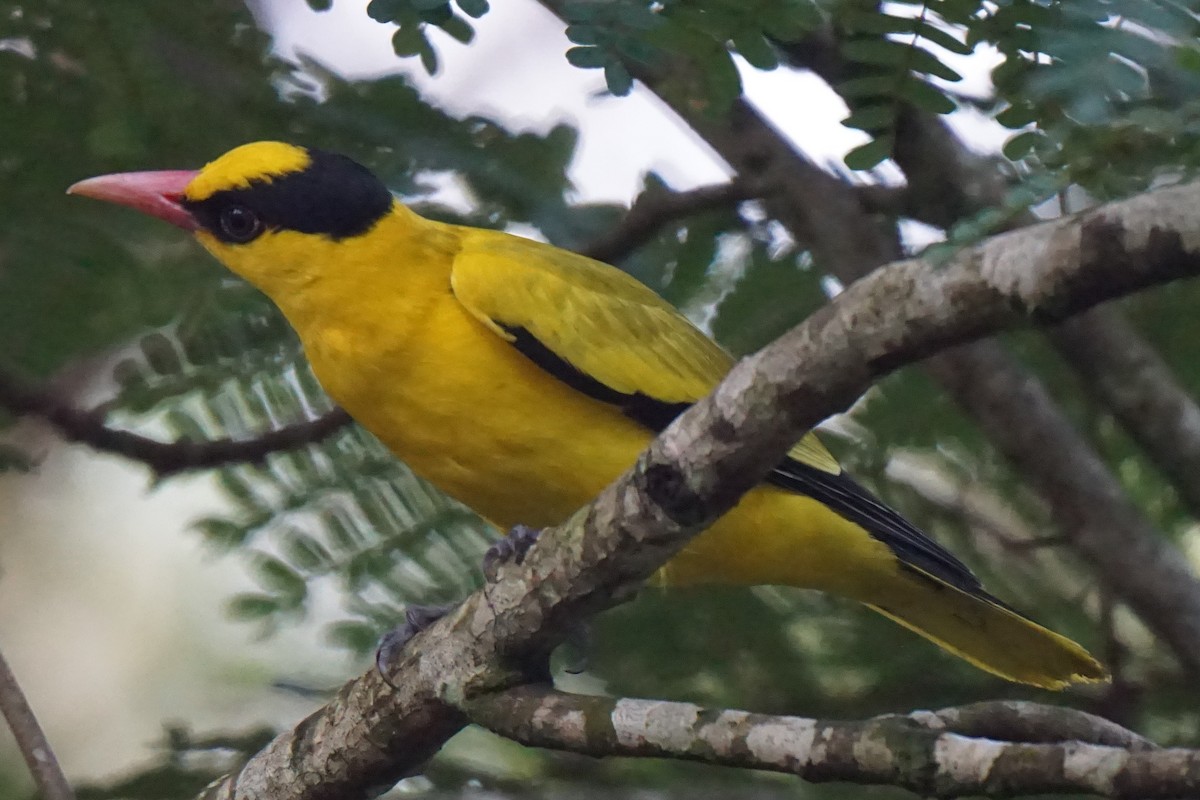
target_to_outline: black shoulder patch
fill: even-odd
[[[201,226],[219,238],[232,242],[222,229],[221,216],[230,208],[240,206],[253,212],[266,229],[277,229],[325,235],[338,240],[364,233],[391,210],[393,198],[388,188],[364,166],[345,156],[316,149],[308,149],[311,162],[304,170],[285,174],[268,181],[253,181],[248,187],[217,192],[201,201],[185,201],[184,205],[196,218]]]

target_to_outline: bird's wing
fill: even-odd
[[[628,416],[656,433],[665,428],[678,414],[710,392],[732,366],[732,358],[652,290],[616,268],[553,247],[490,232],[471,232],[454,262],[451,283],[454,294],[467,310],[545,371],[592,398],[617,406]],[[809,433],[767,478],[768,483],[817,499],[888,546],[901,561],[967,591],[980,593],[979,583],[965,565],[848,476],[815,436]]]
[[[453,263],[452,286],[457,299],[475,316],[539,364],[572,385],[585,380],[598,384],[593,391],[612,396],[642,396],[666,404],[689,404],[708,394],[731,368],[732,358],[646,286],[619,270],[575,254],[512,237],[482,232],[473,234]],[[567,367],[580,373],[575,378],[559,374]],[[562,362],[551,370],[549,359]]]

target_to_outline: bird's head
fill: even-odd
[[[274,297],[294,292],[346,259],[333,257],[338,244],[366,233],[391,212],[395,201],[386,186],[363,166],[343,155],[276,142],[257,142],[234,148],[197,171],[163,171],[110,174],[83,180],[70,187],[68,192],[132,207],[188,230],[224,265]]]

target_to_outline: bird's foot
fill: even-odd
[[[483,573],[487,581],[492,582],[496,579],[500,567],[508,563],[522,564],[526,554],[539,537],[542,530],[523,525],[516,525],[508,531],[504,537],[490,546],[484,555],[482,565]]]
[[[386,681],[392,665],[396,663],[406,645],[414,636],[430,627],[457,606],[457,602],[439,605],[414,605],[406,607],[404,623],[385,634],[380,640],[376,653],[376,668]]]

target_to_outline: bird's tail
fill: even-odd
[[[1072,683],[1105,681],[1109,677],[1106,669],[1079,644],[1030,620],[983,592],[969,593],[920,570],[909,566],[900,580],[892,581],[866,603],[869,607],[982,669],[1006,679],[1049,689],[1061,689]]]

